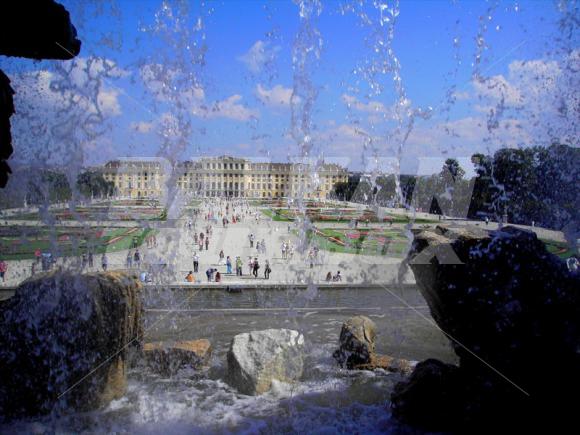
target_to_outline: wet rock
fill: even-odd
[[[357,370],[372,370],[381,369],[392,372],[400,373],[406,375],[410,374],[413,370],[413,362],[405,359],[400,359],[388,356],[387,355],[371,354],[369,362],[364,364],[355,364],[350,368]]]
[[[579,321],[580,317],[580,276],[571,274],[562,260],[548,252],[543,242],[532,232],[510,227],[488,233],[478,230],[437,227],[437,230],[417,230],[408,262],[415,276],[418,287],[428,303],[432,315],[439,327],[453,338],[454,349],[459,358],[459,366],[456,371],[461,380],[459,388],[446,376],[440,377],[451,402],[465,404],[454,417],[443,414],[448,420],[428,430],[469,430],[499,423],[516,425],[523,420],[532,427],[542,420],[563,421],[574,414],[571,403],[567,398],[575,395],[580,385]],[[393,416],[412,424],[416,423],[421,416],[408,407],[411,402],[401,397],[403,391],[421,392],[424,376],[416,375],[410,380],[407,388],[400,386],[393,395]],[[536,363],[539,354],[556,362],[558,369],[543,374]]]
[[[14,106],[13,99],[14,91],[10,85],[10,80],[1,69],[0,72],[0,187],[4,188],[7,183],[9,174],[12,172],[10,167],[7,162],[13,151],[10,124],[10,118],[14,111]]]
[[[358,366],[370,363],[375,350],[376,326],[372,320],[365,316],[355,316],[343,322],[339,340],[339,348],[332,354],[341,367],[345,365],[349,369]]]
[[[30,2],[15,0],[5,0],[0,7],[0,55],[13,56],[35,59],[58,59],[65,60],[73,58],[80,53],[81,42],[77,38],[77,32],[71,22],[69,13],[63,6],[51,0],[37,0]]]
[[[270,390],[273,380],[289,383],[297,381],[301,377],[303,370],[303,352],[304,336],[297,331],[285,329],[270,329],[261,331],[255,331],[236,335],[232,342],[227,356],[228,366],[228,382],[242,393],[249,395],[258,395]]]
[[[210,342],[206,339],[198,339],[200,340],[182,341],[172,343],[162,342],[145,343],[143,346],[143,351],[146,363],[153,370],[165,376],[171,375],[181,368],[186,367],[191,367],[195,369],[201,369],[207,366],[211,357],[212,349]]]
[[[407,421],[412,421],[414,425],[429,431],[449,430],[449,422],[456,418],[461,409],[457,399],[463,395],[459,393],[460,377],[456,366],[433,359],[429,359],[418,363],[408,380],[396,385],[391,400],[391,407],[400,419]]]
[[[0,409],[0,415],[4,418],[42,414],[61,409],[90,410],[107,404],[110,400],[122,397],[126,388],[125,374],[130,352],[138,349],[143,333],[140,285],[136,277],[114,272],[77,275],[55,272],[38,276],[21,284],[13,297],[4,304],[0,313]]]

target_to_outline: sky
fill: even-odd
[[[233,155],[262,160],[287,161],[300,158],[339,163],[353,170],[426,174],[440,171],[444,158],[456,158],[471,175],[470,156],[478,151],[489,154],[503,147],[545,146],[556,141],[578,146],[580,44],[577,6],[563,2],[397,1],[325,1],[321,2],[261,1],[178,2],[120,0],[111,2],[63,1],[83,43],[79,57],[69,61],[32,61],[0,57],[0,67],[7,72],[16,91],[13,130],[16,163],[78,167],[100,164],[121,156],[160,156],[173,162],[210,155]]]

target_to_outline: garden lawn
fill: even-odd
[[[541,239],[544,243],[548,251],[549,252],[557,256],[562,259],[567,259],[575,254],[574,250],[569,247],[567,243],[563,242],[555,241],[553,240]]]
[[[402,230],[362,229],[326,229],[317,229],[309,233],[310,239],[316,243],[322,249],[334,252],[354,254],[373,255],[384,255],[392,257],[402,257],[406,251],[408,240]]]
[[[132,248],[135,243],[139,247],[146,237],[151,234],[154,230],[146,228],[145,229],[137,227],[108,229],[104,228],[92,228],[88,229],[78,228],[57,228],[53,231],[47,228],[31,227],[5,227],[0,227],[0,258],[7,260],[13,260],[34,259],[34,250],[39,249],[43,252],[50,252],[54,250],[54,245],[51,241],[56,240],[56,254],[60,256],[79,256],[90,248],[95,256],[104,252],[113,252]]]

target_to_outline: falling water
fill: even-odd
[[[97,411],[21,421],[0,427],[0,432],[120,432],[143,433],[170,431],[175,433],[240,431],[248,433],[337,432],[344,431],[369,433],[395,431],[386,403],[398,376],[382,372],[350,372],[337,368],[331,357],[343,318],[367,310],[382,332],[378,346],[417,360],[434,356],[450,362],[453,358],[444,338],[429,325],[418,324],[384,291],[378,298],[365,288],[354,294],[335,289],[320,291],[303,270],[296,273],[296,280],[309,284],[305,290],[251,290],[236,298],[215,290],[193,293],[155,289],[144,295],[147,308],[177,312],[163,321],[151,314],[148,340],[168,340],[207,334],[216,348],[211,368],[201,374],[185,370],[170,378],[161,377],[141,367],[130,372],[128,395]],[[156,157],[166,165],[164,205],[168,210],[169,225],[158,224],[166,249],[150,259],[156,263],[179,264],[183,231],[171,227],[171,220],[181,218],[191,197],[180,193],[177,184],[181,171],[178,163],[187,158],[192,145],[205,140],[206,121],[216,107],[207,102],[206,54],[210,48],[206,33],[213,11],[211,4],[163,1],[154,15],[153,24],[140,26],[140,35],[158,50],[137,60],[131,73],[106,56],[82,56],[70,62],[41,62],[35,72],[23,71],[15,81],[20,85],[13,133],[17,152],[15,159],[44,168],[54,165],[67,168],[66,177],[73,191],[69,207],[74,214],[82,197],[76,188],[76,177],[89,160],[87,154],[99,152],[98,142],[108,138],[117,108],[103,100],[102,94],[120,92],[114,85],[115,81],[129,75],[146,90],[147,102],[131,96],[140,111],[146,113],[158,140]],[[415,214],[414,205],[406,204],[401,185],[401,166],[409,138],[420,123],[439,113],[447,126],[463,84],[457,83],[462,59],[461,48],[473,43],[472,83],[497,95],[487,108],[484,143],[488,148],[513,146],[505,141],[503,133],[514,111],[535,123],[539,107],[526,107],[526,96],[514,105],[509,102],[511,89],[488,71],[489,32],[502,31],[493,21],[500,8],[495,2],[485,7],[478,19],[473,41],[461,40],[456,27],[452,41],[454,65],[442,103],[419,108],[410,100],[400,58],[394,45],[400,34],[399,19],[405,12],[405,2],[376,0],[372,2],[351,1],[340,5],[341,12],[356,14],[362,26],[370,52],[352,69],[371,102],[384,106],[367,131],[359,125],[352,107],[348,115],[365,149],[361,157],[367,164],[371,189],[364,201],[381,214],[377,178],[385,174],[384,157],[392,155],[397,201]],[[312,227],[307,215],[307,199],[320,185],[319,170],[325,159],[321,144],[317,142],[316,107],[322,85],[315,78],[323,59],[324,41],[332,37],[321,32],[323,14],[336,5],[318,0],[296,0],[298,26],[291,49],[292,75],[289,132],[294,143],[289,158],[306,181],[291,202],[301,212],[297,222],[301,255],[312,247],[308,234]],[[276,384],[271,392],[259,397],[243,396],[226,383],[225,353],[232,336],[240,332],[282,326],[302,329],[309,343],[308,367],[302,382],[295,386]],[[559,2],[563,38],[558,49],[567,55],[557,87],[563,90],[561,99],[552,102],[561,114],[536,127],[546,136],[565,137],[578,141],[577,95],[568,90],[578,88],[579,51],[574,49],[574,10]],[[55,217],[51,215],[48,187],[32,177],[44,197],[40,217],[51,230],[52,249],[58,249]],[[257,118],[247,122],[255,145],[266,144]],[[101,42],[116,51],[128,45],[114,35],[103,35]],[[268,83],[279,76],[274,55],[265,66]],[[282,42],[275,25],[264,38],[268,47]],[[349,307],[337,314],[324,311],[330,306]],[[45,102],[52,99],[57,110],[41,110]],[[163,284],[175,279],[175,274],[162,276]],[[449,138],[458,134],[451,126],[447,128]],[[548,74],[537,79],[550,86]],[[269,316],[258,312],[265,307],[271,309]],[[508,13],[519,14],[517,3]],[[404,297],[418,297],[414,291]],[[497,202],[507,199],[499,194]]]

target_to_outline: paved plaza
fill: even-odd
[[[140,245],[141,265],[133,265],[134,273],[147,272],[153,284],[213,285],[218,286],[230,285],[275,284],[298,285],[326,282],[327,274],[335,275],[339,270],[344,283],[382,285],[393,283],[414,283],[413,275],[400,266],[404,255],[371,255],[337,252],[321,249],[313,255],[304,235],[309,226],[300,222],[276,221],[262,213],[264,207],[260,205],[251,206],[246,202],[230,202],[215,200],[207,200],[198,208],[199,212],[194,213],[192,208],[184,208],[178,216],[164,221],[146,222],[147,226],[155,230],[156,244],[150,247],[146,244]],[[5,286],[15,286],[31,275],[33,260],[8,261]],[[80,226],[122,227],[139,225],[144,222],[106,221],[80,223],[73,220],[60,223],[64,226]],[[108,270],[126,270],[127,249],[114,252],[107,252]],[[407,224],[373,222],[363,224],[366,229],[390,228],[411,237]],[[498,224],[461,220],[446,220],[440,222],[460,226],[475,225],[490,230],[498,228]],[[81,267],[79,257],[64,257],[56,261],[55,267],[77,270]],[[564,242],[563,233],[539,228],[523,227],[534,230],[542,238]],[[200,250],[198,245],[194,243],[194,234],[207,233],[207,225],[211,225],[209,249]],[[439,217],[418,212],[413,218],[434,221],[429,224],[415,224],[414,228],[429,227],[439,224]],[[187,283],[185,278],[189,271],[193,271],[193,258],[195,252],[199,257],[199,268],[194,283]],[[349,222],[315,222],[317,229],[349,227]],[[206,269],[214,268],[221,273],[221,283],[207,282]],[[250,274],[248,262],[250,258],[258,258],[260,267],[257,278]],[[281,247],[284,242],[293,247],[292,258],[283,258]],[[94,266],[83,270],[101,270],[101,255],[94,255]],[[227,203],[230,207],[228,216],[231,222],[224,227],[221,220]],[[242,277],[235,274],[235,263],[238,256],[242,259]],[[10,225],[42,225],[38,222],[12,220]],[[227,256],[231,257],[233,273],[227,275],[225,261]],[[268,282],[264,276],[266,259],[270,263],[271,273]],[[235,207],[235,213],[244,216],[240,222],[232,223],[232,211]],[[258,252],[255,246],[258,241],[265,241],[265,252]],[[249,234],[254,234],[254,247],[250,247]],[[224,253],[224,261],[220,263],[219,254],[222,249]],[[389,213],[395,214],[403,211],[388,208]],[[353,208],[365,208],[359,204],[349,204]],[[207,219],[209,213],[213,213],[214,220]]]

